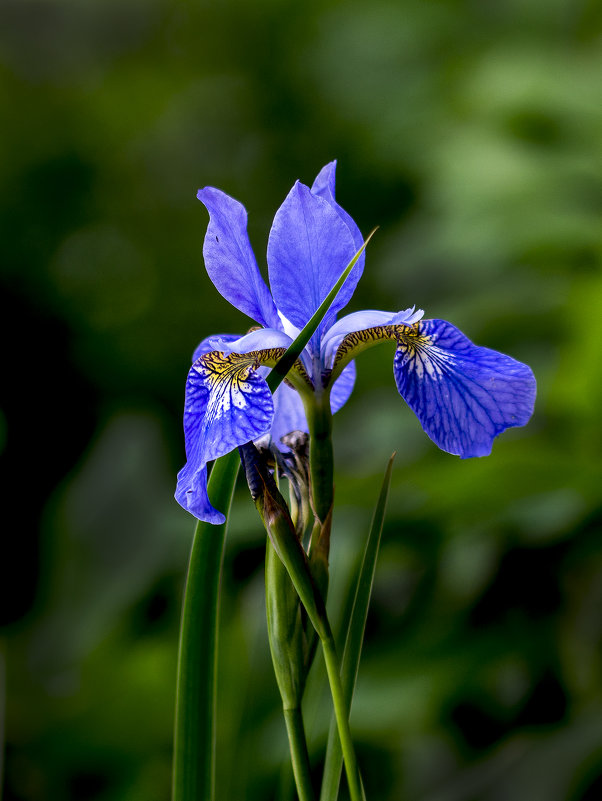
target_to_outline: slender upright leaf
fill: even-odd
[[[348,626],[341,666],[341,676],[345,703],[349,714],[358,671],[367,617],[387,502],[394,458],[394,453],[388,463],[366,543]],[[330,726],[320,801],[337,801],[343,760],[336,722],[333,717]]]
[[[216,460],[210,476],[208,488],[212,504],[226,515],[226,523],[218,526],[198,521],[195,531],[187,575],[181,622],[176,699],[173,774],[173,801],[197,801],[204,798],[209,801],[215,797],[216,660],[217,652],[219,588],[227,521],[240,461],[236,450]]]

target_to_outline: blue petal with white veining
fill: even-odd
[[[191,373],[196,372],[198,376],[190,381],[202,383],[208,393],[203,421],[204,457],[208,460],[215,459],[242,444],[263,435],[269,430],[274,412],[272,396],[265,380],[257,371],[258,365],[253,357],[233,354],[224,357],[218,353],[212,352],[200,358],[193,366]]]
[[[265,380],[257,371],[258,364],[253,356],[233,354],[226,355],[213,351],[201,356],[191,367],[187,378],[184,420],[184,428],[187,462],[178,475],[176,498],[181,505],[200,519],[210,522],[223,522],[219,514],[209,503],[206,487],[206,463],[225,454],[238,446],[262,436],[270,430],[274,411],[273,399]]]
[[[175,498],[182,507],[198,519],[218,526],[226,521],[224,514],[215,509],[209,501],[207,489],[207,464],[188,462],[177,475],[177,486],[175,494]]]
[[[353,237],[348,227],[335,210],[327,201],[313,194],[306,186],[297,181],[275,216],[269,237],[267,254],[271,289],[277,307],[295,327],[303,328],[330,291],[356,252]],[[347,303],[351,295],[343,286],[312,340],[314,349],[319,339],[320,332],[326,330],[334,319],[337,311]]]
[[[197,196],[209,211],[210,219],[204,241],[203,252],[206,269],[213,283],[220,293],[233,305],[254,320],[267,327],[278,327],[279,323],[276,309],[268,288],[260,274],[247,234],[247,213],[243,205],[226,194],[211,186],[198,191]]]
[[[532,372],[528,366],[496,351],[475,345],[457,328],[444,320],[427,320],[421,322],[400,339],[394,361],[394,373],[399,392],[416,414],[425,432],[441,449],[465,458],[488,455],[491,451],[493,439],[509,427],[525,425],[532,415],[536,392],[536,383]]]

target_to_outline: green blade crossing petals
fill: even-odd
[[[323,319],[359,258],[376,230],[375,228],[365,240],[361,248],[357,251],[327,296],[314,314],[272,370],[266,380],[272,392],[277,388],[291,368],[309,341]]]

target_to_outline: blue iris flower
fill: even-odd
[[[267,374],[319,306],[364,242],[357,225],[335,200],[335,161],[322,168],[311,188],[297,181],[274,218],[266,251],[271,293],[260,274],[247,234],[247,213],[241,204],[218,189],[207,187],[197,193],[210,215],[203,251],[207,272],[221,296],[261,326],[242,336],[227,334],[205,338],[195,351],[186,386],[184,425],[187,462],[178,475],[176,500],[197,518],[219,525],[225,517],[211,506],[207,493],[207,463],[245,443],[269,436],[274,446],[285,450],[280,438],[295,430],[309,432],[305,408],[328,399],[333,414],[346,403],[355,382],[355,355],[386,339],[395,341],[394,374],[399,393],[417,416],[425,432],[440,449],[465,458],[490,454],[494,438],[509,427],[525,425],[532,414],[537,387],[530,367],[496,351],[475,345],[454,326],[443,320],[424,320],[422,310],[408,309],[397,313],[371,310],[352,313],[337,320],[337,313],[348,304],[364,268],[364,254],[360,257],[324,319],[283,383],[272,396],[265,379]]]

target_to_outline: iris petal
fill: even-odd
[[[187,380],[184,419],[184,428],[187,463],[178,475],[176,498],[183,507],[200,519],[215,523],[223,522],[223,516],[212,507],[207,497],[206,480],[206,463],[227,453],[238,446],[269,432],[274,412],[273,399],[265,380],[257,371],[259,354],[227,355],[213,351],[201,356],[190,369]]]
[[[267,327],[279,327],[278,315],[268,288],[260,274],[247,234],[247,214],[245,208],[240,203],[214,187],[207,187],[198,191],[197,196],[209,211],[210,219],[204,241],[203,252],[206,268],[210,278],[220,294],[234,306],[254,320]]]
[[[275,408],[271,431],[271,437],[275,445],[281,450],[291,450],[280,441],[282,437],[294,431],[302,431],[309,434],[308,426],[301,398],[295,389],[283,383],[279,386],[274,394],[274,404]]]
[[[335,184],[336,160],[324,166],[316,178],[311,188],[312,193],[326,200],[346,224],[353,237],[356,251],[362,247],[364,240],[359,228],[352,218],[335,200]],[[363,272],[366,252],[362,252],[346,283],[346,287],[350,298]]]
[[[265,381],[257,371],[258,363],[253,353],[242,356],[231,354],[225,357],[219,353],[213,352],[199,359],[192,369],[199,377],[191,379],[202,384],[208,394],[203,423],[204,455],[207,460],[215,459],[238,446],[264,434],[269,430],[274,412],[271,393]]]
[[[211,348],[226,353],[244,354],[255,351],[264,351],[268,350],[283,353],[292,343],[292,338],[280,330],[263,328],[253,330],[242,336],[234,337],[227,335],[223,337],[214,336],[205,341],[210,343],[215,347]],[[267,358],[263,357],[261,363],[267,363]]]
[[[216,337],[206,340],[213,345],[214,349],[228,354],[232,353],[243,354],[251,352],[257,352],[259,360],[262,365],[274,366],[292,342],[292,338],[280,330],[270,329],[256,329],[239,338],[231,339],[229,334],[222,340]],[[305,354],[303,352],[300,358],[291,369],[287,377],[290,382],[305,389],[313,390],[313,386],[303,363]]]
[[[389,332],[382,330],[386,326],[403,325],[410,325],[422,318],[424,312],[420,309],[416,311],[414,306],[403,311],[395,313],[386,311],[370,310],[358,311],[345,316],[336,322],[323,336],[321,349],[323,362],[326,368],[332,368],[334,361],[340,362],[342,354],[337,353],[338,348],[347,336],[369,330],[374,329],[369,339],[375,344],[379,341],[396,337],[393,328]],[[360,342],[365,343],[365,337],[351,337],[345,348],[346,360],[350,358],[352,352]]]
[[[537,384],[532,372],[528,366],[494,350],[476,346],[455,327],[444,320],[426,320],[404,331],[399,340],[394,362],[394,373],[399,392],[416,414],[425,432],[441,449],[465,458],[488,455],[491,451],[493,439],[507,428],[526,424],[533,411]]]
[[[219,335],[213,335],[202,340],[197,347],[194,352],[192,360],[194,363],[200,356],[215,350],[223,350],[222,343],[229,343],[237,341],[241,338],[239,334],[221,334]]]
[[[215,509],[210,503],[207,490],[207,464],[196,465],[189,460],[178,474],[175,498],[182,507],[198,519],[218,526],[226,521],[224,514]]]
[[[301,329],[308,321],[332,288],[356,251],[354,241],[348,227],[330,204],[325,200],[315,195],[304,185],[297,181],[275,216],[268,242],[268,262],[271,288],[277,307],[293,325]],[[320,332],[326,330],[332,322],[338,310],[348,302],[352,292],[344,285],[312,340],[315,345],[319,340]]]
[[[332,387],[330,398],[331,410],[334,415],[347,401],[351,394],[355,383],[356,375],[356,369],[355,362],[352,362],[346,366],[340,375],[335,381]]]

